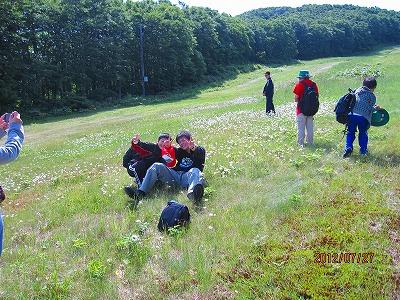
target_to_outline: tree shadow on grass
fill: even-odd
[[[364,160],[367,164],[369,162],[377,166],[382,167],[390,168],[391,167],[399,167],[400,165],[400,155],[397,153],[390,153],[386,154],[369,154],[368,156],[364,157],[359,157]]]
[[[361,156],[355,150],[349,159],[354,160],[358,160],[365,163],[371,163],[377,166],[390,168],[391,167],[400,167],[400,154],[396,153],[392,153],[382,154],[383,153],[375,154],[371,153],[366,156]],[[343,152],[337,148],[339,143],[341,145],[343,144],[342,140],[337,142],[333,141],[320,141],[315,143],[314,150],[320,149],[324,149],[326,154],[337,153],[338,158],[342,159]]]
[[[239,65],[227,66],[224,70],[212,75],[208,75],[198,82],[186,85],[167,92],[161,92],[157,94],[147,95],[146,97],[138,96],[133,96],[107,101],[101,101],[95,102],[88,100],[94,107],[81,110],[77,109],[71,112],[60,113],[48,112],[49,107],[37,109],[40,111],[39,115],[33,116],[24,111],[22,111],[24,122],[27,125],[31,123],[36,123],[38,124],[64,120],[79,117],[86,117],[101,112],[124,108],[144,105],[148,106],[156,105],[162,103],[170,103],[179,101],[185,99],[198,97],[204,90],[221,87],[223,86],[225,82],[236,79],[240,74],[245,73],[252,72],[259,69],[262,77],[261,65],[253,64],[247,64],[243,65]]]
[[[25,125],[33,123],[39,124],[70,119],[78,117],[87,117],[98,113],[112,110],[145,105],[150,106],[162,103],[171,103],[190,98],[197,98],[203,91],[214,88],[222,87],[228,81],[236,79],[240,74],[252,72],[258,70],[260,71],[260,76],[263,77],[263,66],[259,64],[244,64],[242,65],[231,65],[220,71],[215,74],[204,76],[203,79],[195,83],[186,85],[167,92],[162,92],[144,97],[140,96],[133,96],[127,97],[117,100],[117,99],[109,101],[93,103],[94,108],[74,111],[63,114],[55,114],[49,113],[35,116],[29,115],[25,112],[22,112]],[[301,63],[297,60],[290,60],[290,61],[272,64],[269,64],[269,67],[277,68],[283,66],[296,65]],[[47,105],[44,111],[48,111],[49,107]]]

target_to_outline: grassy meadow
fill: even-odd
[[[262,96],[264,68],[243,74],[218,86],[206,88],[185,99],[149,105],[142,105],[25,125],[26,141],[19,159],[3,168],[1,183],[9,198],[2,204],[5,226],[4,254],[0,259],[0,299],[399,299],[400,289],[400,115],[400,48],[387,48],[364,56],[319,59],[270,68],[275,85],[274,101],[278,116],[265,117],[265,100]],[[183,192],[158,189],[139,204],[137,212],[127,209],[127,197],[121,189],[132,181],[122,166],[122,156],[128,148],[133,134],[140,133],[144,141],[155,141],[159,133],[167,131],[175,134],[181,129],[191,130],[195,140],[207,150],[205,173],[208,185],[202,207],[196,209]],[[388,125],[369,129],[369,157],[360,157],[357,150],[350,159],[342,160],[343,126],[334,120],[333,108],[336,100],[350,87],[360,87],[362,74],[379,74],[376,92],[378,103],[389,111],[391,118]],[[319,86],[321,107],[316,117],[315,147],[300,149],[296,146],[296,129],[292,89],[299,69],[309,69]],[[174,230],[168,235],[158,233],[157,225],[160,212],[170,198],[189,205],[192,221],[188,230]],[[369,253],[368,261],[316,263],[319,253]]]

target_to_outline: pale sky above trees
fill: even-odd
[[[380,8],[392,10],[400,11],[400,1],[396,0],[346,0],[292,0],[288,1],[286,0],[282,1],[252,0],[171,0],[172,3],[176,4],[180,1],[192,6],[199,6],[208,7],[217,10],[221,13],[224,12],[232,15],[236,15],[254,9],[268,7],[284,6],[297,7],[306,4],[350,4],[365,7],[372,7],[376,6]]]

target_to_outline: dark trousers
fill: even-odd
[[[274,114],[275,112],[275,110],[273,102],[273,95],[269,96],[266,96],[266,112],[267,114],[271,112],[271,110]]]

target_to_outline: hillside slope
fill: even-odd
[[[2,208],[5,218],[5,248],[0,261],[0,299],[54,299],[58,298],[95,299],[396,299],[400,292],[399,200],[400,192],[400,148],[398,87],[400,63],[400,48],[389,48],[366,56],[322,59],[270,69],[277,89],[274,100],[279,115],[270,118],[264,115],[264,100],[260,95],[264,83],[263,70],[241,75],[219,87],[207,89],[195,97],[175,102],[122,109],[56,122],[26,126],[26,143],[19,159],[3,168],[2,185],[9,196]],[[137,211],[128,211],[122,187],[131,181],[121,164],[122,157],[134,133],[139,132],[144,140],[154,141],[160,132],[168,131],[175,134],[182,128],[191,130],[197,142],[208,150],[205,172],[208,184],[202,208],[196,209],[183,193],[159,189],[140,204]],[[360,86],[361,73],[378,73],[377,102],[392,114],[388,125],[370,130],[370,155],[365,158],[355,155],[345,161],[341,157],[343,145],[342,126],[335,122],[332,112],[335,100],[349,88]],[[322,104],[316,119],[315,148],[297,149],[292,90],[298,70],[309,68],[320,88]],[[169,236],[158,233],[156,227],[160,211],[168,199],[176,199],[191,207],[192,223],[188,231],[176,230]],[[326,254],[356,253],[354,263],[318,263],[320,256]],[[363,253],[366,261],[356,261]]]

